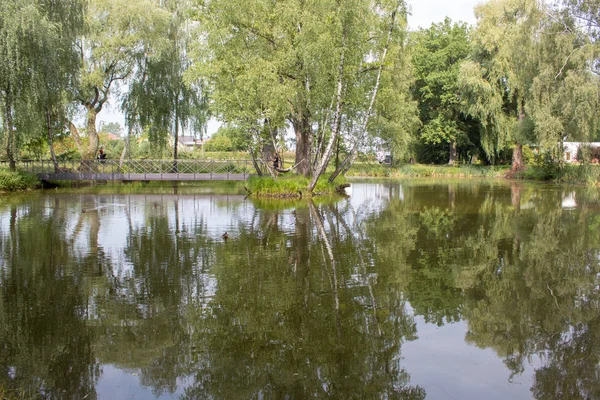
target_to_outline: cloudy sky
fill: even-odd
[[[442,22],[446,16],[450,17],[454,22],[461,21],[471,24],[475,24],[475,19],[473,11],[475,5],[483,1],[481,0],[408,0],[412,13],[408,19],[410,29],[416,29],[420,27],[427,28],[434,22]]]

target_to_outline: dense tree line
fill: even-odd
[[[55,138],[69,134],[82,158],[94,158],[99,148],[96,118],[110,99],[118,99],[126,118],[128,136],[145,133],[154,147],[165,148],[171,135],[175,138],[187,130],[201,135],[211,115],[227,124],[219,137],[221,147],[248,150],[259,173],[266,172],[265,163],[268,154],[283,146],[287,130],[294,130],[296,172],[311,178],[310,188],[335,160],[329,181],[346,172],[359,154],[382,144],[391,149],[396,160],[435,163],[470,162],[475,157],[489,164],[512,160],[513,171],[523,169],[523,145],[533,146],[543,152],[556,152],[561,140],[590,140],[597,136],[600,13],[598,1],[490,0],[475,7],[477,22],[473,27],[449,20],[415,31],[408,31],[406,1],[392,0],[307,3],[295,0],[274,3],[262,0],[165,1],[137,0],[124,3],[113,0],[22,0],[0,3],[0,100],[3,153],[13,169],[20,150],[30,143],[45,142],[56,165]],[[85,119],[84,135],[74,122],[77,117]],[[172,156],[177,159],[177,139]]]

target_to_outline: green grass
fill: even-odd
[[[4,169],[0,169],[0,192],[11,192],[23,190],[29,190],[41,187],[41,181],[36,175],[29,173],[16,171],[16,172]]]
[[[291,175],[293,176],[280,176],[276,179],[269,177],[256,177],[254,176],[249,178],[247,187],[252,197],[266,197],[289,198],[295,198],[316,195],[335,195],[340,184],[344,183],[343,179],[339,179],[330,185],[324,177],[320,179],[312,193],[308,193],[306,189],[309,183],[309,179],[299,176]]]
[[[386,165],[363,163],[357,163],[352,166],[347,175],[348,177],[380,177],[401,178],[410,177],[414,178],[431,177],[470,178],[478,177],[493,178],[503,177],[510,167],[506,166],[489,166],[467,165],[452,166],[446,165],[406,164],[391,167]]]
[[[579,165],[565,165],[561,172],[561,174],[557,180],[562,183],[575,184],[582,184],[598,186],[600,185],[600,165],[586,163]]]
[[[42,398],[39,394],[29,391],[22,389],[10,390],[3,386],[0,386],[0,400],[32,400]]]
[[[65,190],[98,194],[136,194],[141,193],[164,194],[203,194],[224,195],[245,194],[244,186],[246,185],[246,181],[187,181],[173,182],[159,181],[141,182],[137,181],[133,182],[125,182],[109,181],[105,184],[100,184],[92,182],[85,182],[85,184],[73,185],[66,180],[65,182],[53,182],[58,184],[59,190],[63,189]]]

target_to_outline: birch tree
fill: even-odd
[[[265,139],[274,131],[284,131],[288,125],[292,127],[295,135],[297,172],[312,179],[308,189],[313,189],[316,181],[328,166],[333,148],[338,139],[349,140],[348,147],[359,147],[364,143],[366,128],[352,137],[339,135],[341,131],[360,118],[362,128],[373,113],[378,85],[387,66],[385,55],[392,44],[397,45],[405,29],[404,1],[380,1],[375,3],[363,0],[310,2],[291,0],[276,3],[264,0],[245,1],[237,0],[216,0],[206,3],[202,11],[206,39],[196,55],[202,61],[190,74],[191,79],[203,78],[210,82],[215,112],[225,121],[255,132],[266,132]]]

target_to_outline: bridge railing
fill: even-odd
[[[192,160],[188,159],[178,160],[124,160],[121,165],[120,160],[106,159],[104,160],[74,160],[58,161],[58,173],[91,174],[176,174],[244,174],[248,175],[253,173],[253,166],[251,160]],[[30,160],[22,160],[17,162],[18,169],[38,174],[43,173],[51,174],[56,172],[53,162],[49,160],[34,161]]]

